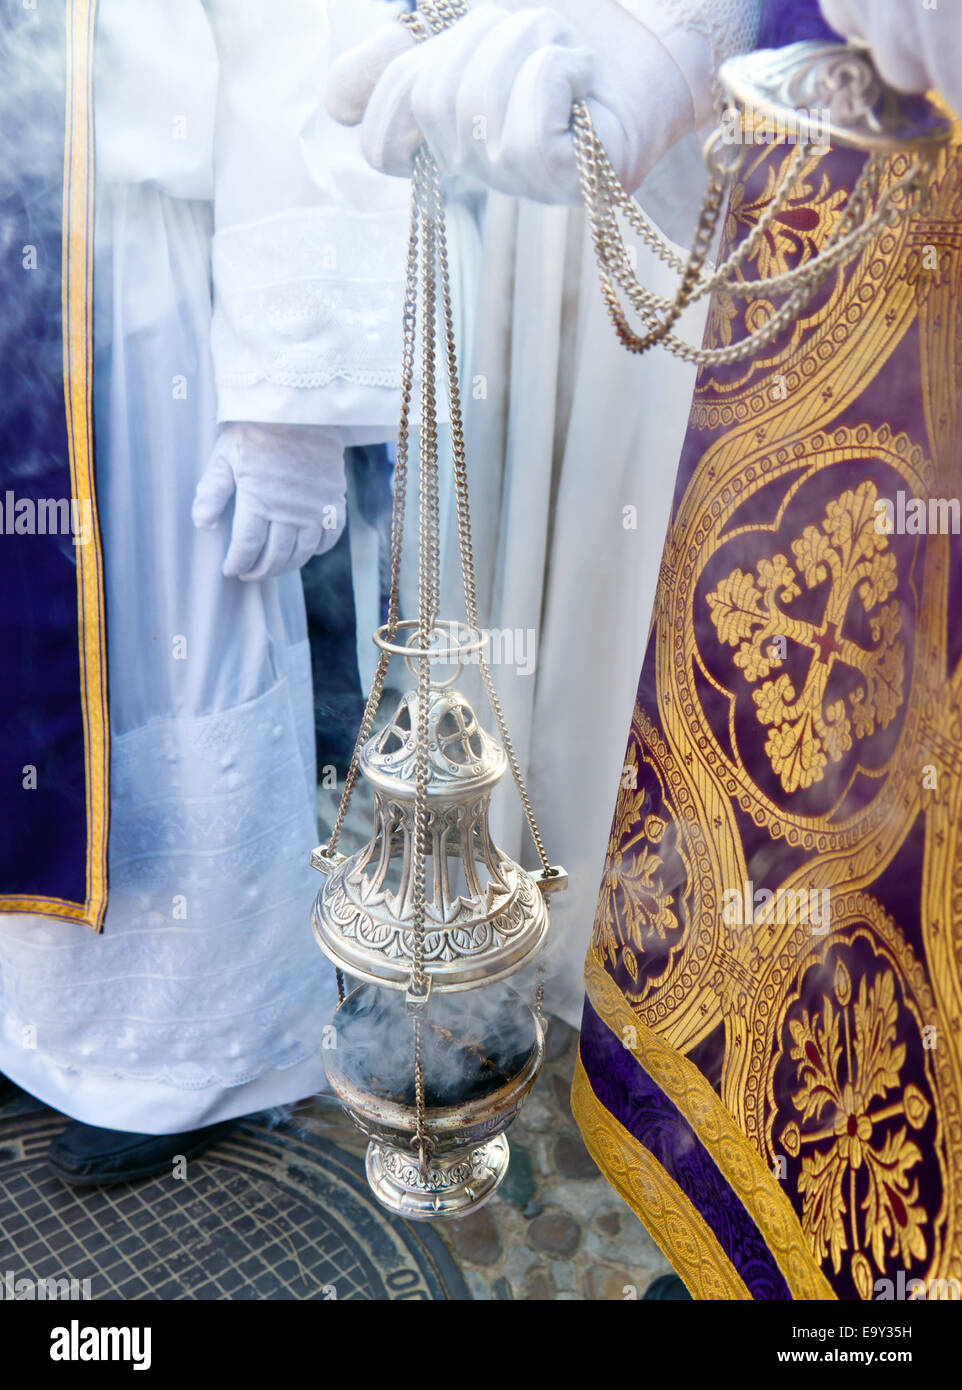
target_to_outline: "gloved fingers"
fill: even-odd
[[[266,542],[270,523],[248,495],[245,488],[237,493],[230,544],[221,570],[224,576],[230,578],[246,578],[260,556]]]
[[[872,47],[873,57],[879,72],[886,82],[900,90],[908,92],[924,92],[931,84],[932,79],[924,56],[915,5],[906,6],[903,0],[873,0],[872,24],[868,39],[871,44],[873,34],[878,36],[878,48]]]
[[[333,447],[329,448],[320,459],[321,474],[328,497],[326,501],[331,505],[337,505],[341,519],[339,524],[343,525],[346,490],[346,475],[345,454],[343,444],[338,439]]]
[[[386,174],[402,177],[410,176],[415,153],[423,138],[412,113],[410,98],[411,90],[424,61],[423,53],[416,48],[393,60],[374,89],[366,108],[360,131],[362,153],[371,166]]]
[[[585,95],[592,67],[591,56],[586,49],[549,45],[532,52],[516,77],[506,108],[497,149],[488,149],[492,162],[492,183],[495,170],[501,191],[521,193],[534,200],[554,204],[579,205],[581,198],[571,122],[571,105]],[[531,111],[539,111],[538,123],[531,122]]]
[[[447,119],[440,122],[444,138],[434,152],[445,171],[450,169],[452,116],[454,95],[479,39],[503,17],[503,12],[488,4],[470,13],[448,30],[396,58],[388,67],[373,92],[361,128],[362,151],[369,163],[383,172],[400,176],[409,175],[416,150],[426,137],[411,104],[414,87],[423,77],[428,88],[438,84],[437,106],[441,106],[441,89],[450,104],[446,107]]]
[[[297,570],[303,567],[315,554],[321,554],[332,547],[340,531],[330,533],[321,527],[313,526],[309,527],[304,526],[299,529],[295,547],[288,569]],[[329,534],[333,534],[333,538],[329,543],[325,539]]]
[[[505,10],[488,5],[470,13],[445,35],[437,39],[432,61],[421,65],[411,89],[410,98],[412,117],[442,169],[449,172],[464,170],[472,157],[474,144],[478,138],[478,118],[464,134],[458,117],[464,83],[470,76],[490,36],[503,30],[506,22]],[[477,116],[482,124],[487,117],[478,107]]]
[[[863,19],[859,12],[858,0],[819,0],[820,8],[827,24],[845,38],[853,37],[865,38]]]
[[[192,506],[192,521],[196,528],[203,529],[212,529],[216,526],[235,490],[235,479],[233,471],[225,456],[216,450],[197,485]]]
[[[384,25],[365,42],[348,51],[332,64],[328,72],[325,96],[325,104],[330,115],[341,124],[352,126],[360,124],[363,119],[373,92],[391,63],[415,47],[415,39],[406,26],[393,21]]]
[[[294,568],[293,562],[301,528],[285,522],[273,521],[269,525],[262,549],[255,561],[239,577],[246,582],[258,581],[283,574]]]
[[[437,63],[422,68],[411,92],[412,116],[445,171],[476,174],[504,191],[519,191],[515,180],[507,187],[504,178],[497,179],[503,124],[513,85],[526,62],[538,51],[552,45],[575,47],[577,39],[570,25],[549,8],[531,9],[508,15],[501,9],[481,8],[461,22],[463,32]],[[528,108],[525,124],[530,127],[540,124],[541,111]]]

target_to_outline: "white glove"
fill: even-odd
[[[231,536],[222,574],[244,580],[260,580],[301,568],[312,555],[330,550],[344,529],[346,510],[346,485],[342,444],[338,432],[319,427],[270,424],[228,423],[221,427],[211,459],[197,487],[191,514],[195,527],[214,530],[231,499],[235,498]]]
[[[936,8],[928,8],[919,3],[908,3],[904,0],[820,0],[821,9],[828,24],[846,38],[860,38],[870,46],[873,59],[882,77],[899,90],[916,93],[936,88],[957,112],[962,112],[962,19],[957,2],[945,0]]]
[[[586,99],[597,131],[626,190],[634,191],[663,152],[696,124],[692,92],[679,66],[657,35],[613,0],[557,0],[552,7],[534,7],[519,0],[503,0],[498,6],[471,0],[472,10],[451,28],[417,46],[405,27],[393,22],[337,62],[329,74],[327,109],[343,124],[361,124],[362,147],[369,162],[386,173],[408,176],[417,146],[426,138],[444,173],[471,176],[502,192],[543,202],[576,204],[581,201],[569,118],[574,100]]]

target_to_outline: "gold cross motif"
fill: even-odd
[[[850,973],[840,958],[836,963],[832,994],[823,996],[821,1011],[803,1009],[788,1022],[792,1041],[790,1052],[800,1086],[790,1097],[797,1116],[782,1129],[779,1145],[793,1159],[808,1150],[802,1158],[797,1188],[803,1200],[802,1221],[818,1260],[830,1255],[837,1274],[847,1252],[855,1285],[863,1298],[871,1297],[875,1268],[885,1269],[886,1250],[904,1266],[926,1256],[926,1210],[919,1198],[919,1182],[912,1172],[922,1161],[922,1151],[909,1132],[923,1129],[932,1105],[916,1084],[901,1080],[908,1047],[898,1039],[900,1000],[893,973],[885,968],[869,982],[862,977],[856,997]]]
[[[898,639],[901,623],[898,601],[884,602],[896,590],[896,563],[885,533],[876,528],[876,487],[867,481],[827,504],[821,526],[809,525],[791,544],[797,572],[781,552],[758,562],[757,573],[736,568],[706,598],[718,640],[735,648],[734,663],[757,689],[752,692],[759,722],[769,730],[764,750],[786,793],[806,788],[821,780],[828,762],[838,762],[853,745],[853,738],[863,739],[891,723],[902,701],[905,645]],[[801,690],[797,692],[787,671],[768,678],[781,663],[771,655],[774,637],[808,648],[812,654]],[[829,580],[829,592],[820,624],[791,615],[789,606],[802,592],[799,577],[809,591]],[[845,618],[854,595],[868,616],[874,646],[867,649],[844,634]],[[825,694],[836,661],[854,669],[863,679],[849,694],[826,703]]]

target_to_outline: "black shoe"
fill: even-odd
[[[4,1074],[0,1073],[0,1106],[17,1096],[23,1094],[20,1088]]]
[[[233,1129],[237,1121],[228,1121],[183,1133],[160,1136],[106,1129],[73,1122],[50,1144],[47,1157],[49,1165],[61,1180],[73,1186],[91,1186],[115,1184],[170,1173],[175,1159],[196,1157]]]
[[[654,1300],[665,1301],[692,1301],[692,1296],[680,1278],[674,1273],[657,1277],[648,1287],[642,1297],[642,1301]]]

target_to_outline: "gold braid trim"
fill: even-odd
[[[73,495],[89,504],[93,520],[92,545],[78,547],[78,616],[86,773],[86,810],[87,830],[86,897],[80,920],[98,932],[102,927],[107,897],[107,867],[109,748],[103,560],[95,488],[92,413],[93,337],[93,50],[97,0],[70,0],[67,15],[67,141],[65,149],[63,271],[64,377]]]
[[[92,349],[93,165],[93,50],[97,0],[66,0],[66,90],[62,241],[62,319],[64,391],[72,498],[92,509],[93,533],[89,544],[76,547],[78,640],[85,769],[86,866],[84,902],[75,902],[52,896],[0,895],[0,912],[30,913],[84,924],[100,932],[107,902],[107,852],[109,809],[109,739],[103,563],[95,487],[92,423]]]
[[[593,1092],[579,1056],[576,1066],[571,1095],[572,1109],[589,1152],[617,1192],[642,1221],[696,1300],[751,1300],[751,1294],[700,1213],[652,1155],[603,1106]]]
[[[795,1300],[834,1300],[837,1296],[813,1255],[796,1213],[782,1187],[698,1069],[639,1019],[591,950],[586,963],[586,987],[589,1000],[603,1022],[617,1037],[636,1036],[635,1058],[684,1117],[745,1208],[771,1252]],[[650,1226],[650,1232],[673,1263],[682,1257],[684,1247],[677,1244],[677,1232]],[[594,1155],[598,1164],[647,1226],[648,1218],[623,1189],[622,1182],[604,1159]],[[640,1143],[622,1130],[636,1159],[644,1153],[650,1163],[654,1161]],[[582,1130],[587,1146],[592,1148],[588,1133]],[[595,1107],[603,1108],[591,1092]],[[595,1122],[587,1111],[589,1128]]]

